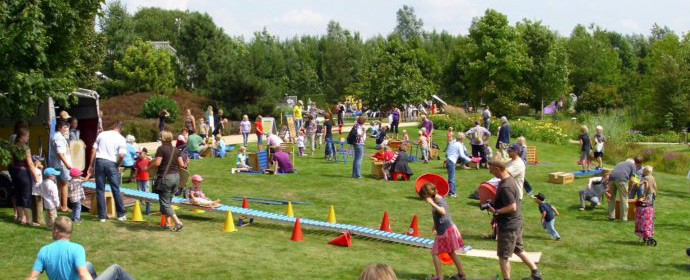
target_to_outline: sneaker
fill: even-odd
[[[609,221],[613,221],[616,219],[614,218],[609,217],[608,219]]]
[[[127,220],[126,216],[122,215],[124,216],[117,217],[119,218],[116,220],[121,221],[126,221]]]
[[[184,226],[183,224],[178,224],[171,230],[174,232],[178,232],[182,230]]]
[[[584,207],[581,207],[577,210],[582,211],[586,210],[585,209]]]
[[[558,237],[554,240],[556,241],[560,241],[561,239],[562,238]]]
[[[533,280],[543,280],[543,277],[539,271],[534,271],[533,273],[532,271],[531,278]]]
[[[452,194],[450,195],[452,198],[456,198],[458,196],[456,194]]]

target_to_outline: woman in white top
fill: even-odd
[[[243,115],[243,119],[240,123],[240,131],[242,135],[243,139],[243,145],[245,148],[248,144],[248,138],[251,128],[251,123],[249,120],[247,115]]]

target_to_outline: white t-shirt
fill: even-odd
[[[36,182],[32,188],[32,195],[35,196],[40,196],[41,194],[41,192],[40,187],[43,181],[42,172],[42,170],[38,168],[34,168],[34,171],[37,176],[37,180]]]
[[[67,162],[70,166],[72,165],[71,158],[71,154],[68,150],[68,144],[67,140],[61,132],[55,132],[51,140],[49,151],[49,166],[59,170],[64,167],[62,160],[58,156],[58,154],[62,154]]]
[[[54,181],[49,179],[45,179],[41,185],[41,195],[43,199],[44,207],[46,209],[54,209],[59,207],[60,205],[59,197],[58,193],[57,186]]]
[[[98,135],[96,140],[93,145],[96,150],[96,159],[105,159],[116,163],[119,155],[124,155],[126,152],[126,141],[124,137],[119,133],[113,130],[112,130],[102,132]]]
[[[511,160],[507,162],[507,170],[516,181],[518,186],[519,192],[519,199],[522,200],[523,198],[523,188],[525,177],[525,165],[521,158],[517,157],[515,160]]]

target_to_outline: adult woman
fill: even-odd
[[[323,129],[325,130],[324,137],[326,143],[325,150],[325,156],[328,161],[332,160],[335,150],[335,146],[332,141],[332,128],[333,124],[331,118],[331,114],[325,111],[324,116],[325,120]]]
[[[353,178],[357,178],[358,179],[362,177],[361,172],[361,165],[362,159],[364,152],[364,145],[366,138],[366,130],[364,127],[366,120],[366,116],[359,116],[352,129],[356,131],[356,138],[354,146],[354,158],[353,163],[352,174]]]
[[[159,194],[159,200],[161,212],[168,218],[165,228],[169,228],[170,219],[174,219],[175,226],[172,230],[177,232],[183,228],[183,225],[175,213],[171,203],[172,195],[179,183],[180,178],[178,171],[180,167],[184,168],[184,163],[179,151],[172,144],[173,136],[170,131],[164,130],[161,134],[162,145],[157,149],[154,161],[150,164],[157,167],[158,178],[162,179],[159,187],[154,186],[154,191]]]
[[[187,109],[186,111],[186,115],[184,121],[184,127],[185,129],[186,127],[190,134],[194,133],[196,130],[196,122],[194,117],[191,112],[191,109]]]
[[[28,147],[29,133],[28,129],[24,128],[20,128],[16,133],[16,137],[14,143],[16,151],[12,156],[12,161],[9,170],[14,186],[14,193],[17,209],[17,220],[22,224],[31,224],[31,219],[30,214],[32,203],[32,188],[34,184],[38,179],[32,159],[30,148]]]
[[[312,115],[307,115],[307,120],[304,126],[306,131],[306,136],[308,141],[311,148],[312,155],[314,155],[315,149],[315,141],[316,129],[317,129],[315,121]]]
[[[218,109],[218,111],[214,119],[215,126],[215,130],[213,132],[214,135],[222,134],[223,128],[224,128],[223,117],[223,111],[222,109]]]
[[[392,120],[390,128],[390,132],[395,133],[395,138],[397,141],[398,137],[398,131],[400,116],[400,110],[396,107],[395,107],[392,112]]]
[[[497,153],[503,159],[507,158],[507,154],[506,149],[510,142],[510,127],[508,123],[507,117],[504,116],[500,118],[500,127],[498,133],[496,145]]]
[[[205,120],[207,124],[210,129],[209,129],[207,134],[210,134],[215,131],[215,124],[214,119],[213,108],[212,106],[208,106],[204,116]],[[214,135],[208,135],[211,137]]]
[[[258,115],[255,122],[255,127],[257,139],[257,143],[258,151],[261,151],[262,149],[262,137],[264,132],[263,129],[263,125],[262,116],[260,115]]]
[[[240,123],[240,131],[243,138],[243,146],[247,148],[248,143],[248,139],[251,128],[251,123],[250,123],[247,115],[244,115],[242,120]]]

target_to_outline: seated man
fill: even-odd
[[[398,150],[398,152],[394,154],[393,158],[390,160],[393,162],[389,169],[390,174],[393,174],[399,172],[406,174],[411,179],[413,172],[408,163],[409,161],[408,156],[405,151],[404,147],[401,145]]]
[[[602,195],[604,194],[607,188],[609,176],[607,175],[603,177],[594,177],[590,178],[587,188],[579,191],[580,201],[580,206],[579,210],[581,211],[585,209],[585,201],[590,201],[592,209],[601,204]]]
[[[193,133],[188,137],[187,144],[187,149],[189,153],[190,158],[193,159],[198,159],[204,150],[205,151],[207,148],[204,142],[202,137],[195,133]]]
[[[273,163],[274,165],[273,174],[284,173],[292,173],[294,172],[292,164],[290,159],[290,155],[282,150],[282,146],[278,146],[275,153],[273,157]]]
[[[52,234],[54,242],[41,248],[38,254],[30,274],[26,279],[37,279],[40,274],[45,271],[49,279],[121,279],[125,280],[133,278],[122,269],[119,265],[115,264],[106,269],[101,275],[97,277],[92,265],[86,261],[86,256],[84,248],[80,244],[69,242],[72,231],[72,221],[66,216],[57,217],[53,227]]]

